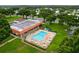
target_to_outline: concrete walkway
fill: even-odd
[[[42,49],[32,45],[26,42],[24,42],[24,39],[22,39],[21,42],[26,43],[24,44],[28,45],[40,51],[41,52],[45,53],[48,52]],[[16,36],[12,34],[10,34],[13,36],[18,38],[20,38]]]
[[[18,37],[11,34],[14,38],[9,40],[2,44],[0,46],[1,47],[5,45],[10,42],[11,42],[17,38]]]
[[[41,52],[45,53],[48,52],[40,48],[34,46],[26,42],[22,41],[24,43],[40,51]],[[6,43],[1,44],[0,47],[4,46],[5,45],[10,42],[11,42],[17,38],[18,38],[18,37],[12,34],[11,34],[14,38],[5,42]]]
[[[4,43],[0,45],[0,47],[4,46],[5,45],[10,42],[11,42],[16,39],[16,37],[12,39],[7,41]]]

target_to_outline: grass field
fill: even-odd
[[[1,47],[0,48],[0,52],[3,53],[16,53],[14,52],[21,53],[25,53],[29,52],[30,53],[39,52],[37,49],[33,48],[32,47],[25,44],[21,42],[21,39],[17,39],[19,38],[15,39],[14,41],[10,42],[5,45]],[[11,22],[21,17],[22,16],[9,16],[5,18],[8,22]],[[15,37],[10,36],[4,40],[1,44]]]
[[[64,30],[68,27],[67,26],[58,24],[53,24],[49,25],[45,25],[52,30],[54,32],[56,32],[56,35],[52,42],[46,50],[48,52],[53,52],[57,51],[57,50],[59,47],[59,45],[67,35],[67,32]],[[30,53],[41,52],[37,50],[38,49],[32,48],[32,47],[25,44],[21,42],[21,40],[17,38],[18,39],[16,39],[13,41],[7,44],[2,47],[0,47],[0,52],[6,52],[10,53],[13,52],[13,53],[18,52],[21,53],[19,52],[26,53]],[[8,20],[8,22],[11,22],[21,17],[19,16],[10,16],[5,18],[7,19],[5,20]],[[10,36],[11,37],[9,37],[4,41],[2,42],[5,42],[10,39],[14,38]]]
[[[7,44],[0,48],[0,52],[1,52],[5,53],[3,52],[13,53],[11,52],[16,53],[32,53],[41,52],[37,50],[38,49],[32,48],[32,47],[25,44],[21,42],[21,39],[17,39],[19,38],[16,39],[13,41]],[[56,35],[52,42],[49,46],[46,51],[49,52],[53,52],[57,51],[58,47],[59,49],[59,45],[63,40],[65,36],[66,38],[67,34],[65,30],[67,27],[67,26],[56,24],[50,24],[52,25],[47,25],[47,27],[49,27],[52,31],[56,32]]]
[[[50,45],[47,50],[48,52],[52,52],[56,51],[59,47],[59,44],[63,41],[64,37],[68,36],[67,35],[67,32],[64,30],[68,27],[63,25],[57,24],[50,24],[52,25],[47,25],[47,27],[49,27],[52,31],[56,32],[56,36],[55,37]]]
[[[32,47],[25,44],[21,42],[21,39],[16,38],[15,40],[9,43],[8,43],[2,47],[0,47],[0,52],[3,53],[32,53],[39,52],[37,49],[33,48]]]
[[[8,22],[11,22],[21,17],[22,16],[9,16],[5,18]]]

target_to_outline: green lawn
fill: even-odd
[[[21,39],[17,39],[19,38],[16,39],[13,41],[9,43],[8,43],[2,47],[0,47],[0,52],[3,53],[17,53],[15,52],[20,53],[28,53],[29,52],[30,53],[39,52],[37,49],[33,48],[32,47],[25,44],[21,42]],[[9,16],[5,18],[8,22],[11,22],[21,17],[22,16]],[[1,43],[3,43],[13,38],[14,37],[10,36]]]
[[[13,41],[7,44],[2,47],[0,47],[0,52],[2,53],[6,52],[7,53],[32,53],[39,52],[37,49],[33,48],[32,47],[25,44],[21,42],[21,39],[17,39],[19,38],[16,39]]]
[[[56,35],[49,47],[47,49],[48,52],[52,52],[57,50],[59,48],[59,44],[63,41],[64,37],[68,36],[67,35],[67,32],[64,30],[68,27],[63,25],[57,24],[50,24],[52,25],[47,25],[52,31],[56,32]]]
[[[11,22],[21,17],[22,16],[9,16],[5,18],[8,22]]]
[[[7,44],[0,48],[0,52],[7,52],[12,53],[10,52],[16,53],[14,52],[21,53],[30,53],[41,52],[37,50],[38,49],[32,48],[32,47],[25,44],[21,42],[21,39],[17,39],[19,38],[16,39],[13,41]],[[58,24],[50,24],[52,25],[47,25],[47,27],[48,27],[54,32],[56,32],[56,35],[52,42],[49,46],[46,51],[51,52],[56,52],[59,47],[59,45],[67,35],[67,32],[64,30],[68,27],[67,26]]]

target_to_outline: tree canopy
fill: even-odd
[[[15,14],[15,13],[14,9],[10,8],[6,8],[8,9],[0,9],[0,13],[6,15],[11,15]]]
[[[0,18],[0,42],[6,39],[10,34],[11,30],[10,31],[10,26],[8,22],[8,21],[3,18]]]
[[[18,11],[18,15],[22,15],[24,17],[25,15],[27,19],[27,15],[28,17],[30,14],[30,10],[26,8],[23,8]]]
[[[42,18],[47,19],[45,18],[53,12],[49,9],[42,9],[44,8],[40,9],[39,17],[44,17]]]
[[[74,53],[79,52],[79,28],[77,29],[76,30],[73,35],[74,36],[72,36],[68,38],[68,37],[64,39],[60,45],[59,50],[58,48],[58,52],[62,52],[66,53],[70,52],[69,53],[73,52]]]

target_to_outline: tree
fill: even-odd
[[[15,13],[14,9],[10,8],[5,10],[5,15],[10,15],[10,16],[14,14],[15,14]]]
[[[68,26],[79,26],[79,19],[77,19],[77,16],[71,15],[66,15],[65,17],[64,15],[64,20],[65,18],[64,22],[67,23]]]
[[[78,30],[77,28],[73,34],[74,35],[78,35],[79,33],[79,27]]]
[[[15,14],[15,13],[14,9],[10,8],[8,9],[0,9],[0,13],[6,15],[10,15],[10,16],[14,14]]]
[[[74,52],[72,53],[79,52],[79,28],[74,32],[73,36],[68,38],[69,37],[66,38],[62,41],[58,50],[58,52],[63,52],[67,53],[67,52],[71,53]],[[78,33],[77,34],[77,32],[78,32]]]
[[[2,8],[0,10],[0,14],[4,14],[5,16],[6,10]]]
[[[30,10],[25,8],[23,8],[18,11],[18,15],[22,15],[24,19],[24,17],[25,15],[27,19],[27,15],[28,17],[30,14]]]
[[[56,16],[54,15],[49,15],[46,17],[46,21],[48,21],[50,25],[51,24],[53,20],[54,22],[56,20]]]
[[[10,25],[9,25],[8,21],[1,17],[0,20],[0,42],[1,42],[9,36],[11,31],[10,29]]]
[[[43,17],[45,19],[47,19],[45,18],[53,12],[49,9],[42,8],[41,10],[40,8],[40,12],[38,16],[41,17]]]
[[[59,21],[60,24],[63,24],[66,19],[65,20],[65,16],[67,16],[67,14],[62,14],[62,13],[58,15],[57,14],[57,18],[61,19]]]
[[[36,16],[36,9],[30,9],[30,13],[32,16],[32,17]]]
[[[5,15],[4,14],[0,14],[0,19],[1,19],[5,18]]]

